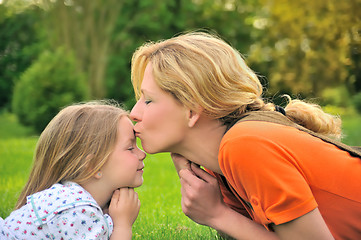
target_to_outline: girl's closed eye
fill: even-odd
[[[147,105],[153,101],[150,100],[145,100],[145,104]]]

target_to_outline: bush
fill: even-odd
[[[41,132],[52,118],[56,115],[61,108],[74,102],[86,100],[88,96],[88,87],[85,81],[85,76],[76,69],[76,65],[74,57],[63,49],[59,48],[54,52],[47,51],[41,54],[38,60],[35,62],[24,72],[15,86],[12,104],[12,110],[18,117],[20,122],[25,125],[32,125],[37,132]]]
[[[353,101],[354,105],[357,111],[361,114],[361,92],[357,93],[355,96],[354,94]]]
[[[351,100],[350,94],[345,86],[337,86],[339,87],[331,88],[326,88],[322,93],[322,105],[331,105],[339,107],[348,107],[352,104],[350,100]]]

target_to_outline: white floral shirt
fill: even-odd
[[[113,229],[113,222],[109,215],[103,213],[100,207],[89,193],[79,185],[73,182],[67,182],[63,184],[56,183],[50,188],[27,197],[27,204],[11,213],[9,217],[4,220],[0,218],[0,239],[10,239],[43,240],[47,239],[72,240],[84,239],[88,240],[95,239],[109,239]]]

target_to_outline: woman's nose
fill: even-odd
[[[139,100],[133,107],[131,111],[129,116],[132,121],[139,122],[141,120],[139,108]]]

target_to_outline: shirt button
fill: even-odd
[[[252,205],[253,205],[257,206],[259,203],[257,199],[256,198],[252,198],[251,201]]]

